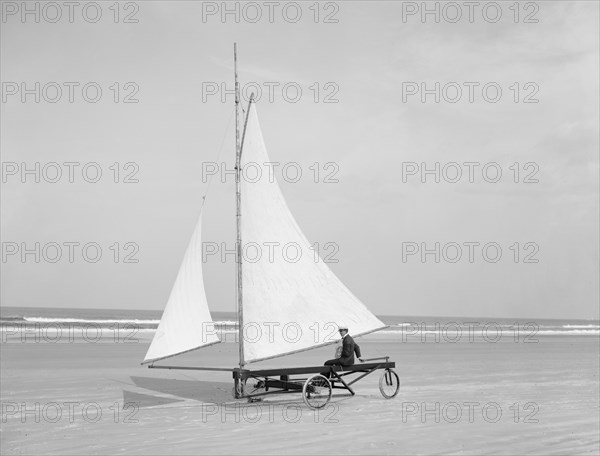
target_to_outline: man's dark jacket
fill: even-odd
[[[355,362],[354,353],[359,359],[361,356],[361,354],[359,345],[355,343],[352,337],[348,334],[343,338],[342,343],[342,352],[339,358],[339,364],[346,366],[353,365]]]

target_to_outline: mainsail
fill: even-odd
[[[202,269],[202,238],[201,233],[202,215],[200,215],[180,268],[165,309],[155,335],[142,364],[156,361],[220,342],[215,330],[208,306],[204,285]]]
[[[242,260],[243,282],[243,351],[244,357],[241,364],[267,359],[314,348],[336,342],[340,338],[337,334],[337,324],[345,324],[353,336],[363,335],[386,327],[344,285],[314,251],[293,217],[284,199],[272,169],[258,120],[255,103],[250,103],[244,131],[241,156],[242,171],[241,190],[242,200],[241,235],[244,255]]]

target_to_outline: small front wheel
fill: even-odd
[[[318,374],[307,379],[303,387],[303,398],[308,407],[315,409],[319,409],[325,406],[330,401],[332,393],[332,388],[328,379],[322,375]]]
[[[384,372],[380,378],[379,383],[379,387],[380,391],[384,398],[390,399],[396,396],[399,390],[400,384],[399,378],[395,371],[388,368]]]

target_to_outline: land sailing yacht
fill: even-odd
[[[234,43],[234,61],[236,124],[236,164],[237,302],[239,355],[238,366],[234,368],[173,366],[155,363],[188,352],[221,342],[211,316],[204,287],[202,256],[202,212],[199,217],[156,332],[143,362],[151,368],[174,369],[219,370],[232,372],[234,383],[234,397],[252,400],[271,394],[300,393],[308,407],[317,408],[325,406],[331,398],[333,389],[342,389],[354,395],[351,385],[376,370],[383,370],[379,383],[381,394],[387,398],[395,397],[399,389],[399,378],[393,369],[396,365],[386,357],[366,359],[364,363],[347,366],[321,366],[250,370],[248,364],[313,349],[338,342],[337,325],[344,325],[355,338],[387,327],[370,312],[333,273],[321,258],[315,257],[309,243],[288,208],[276,179],[262,179],[250,181],[242,178],[242,169],[249,164],[270,163],[257,115],[256,104],[251,95],[244,119],[240,114],[240,94],[237,69],[237,47]],[[260,245],[285,245],[292,242],[300,251],[295,262],[263,255],[256,261],[243,261],[242,242]],[[252,388],[246,383],[251,379],[257,382]],[[359,375],[350,382],[350,375]],[[268,327],[275,331],[262,331]]]

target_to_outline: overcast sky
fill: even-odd
[[[421,18],[420,2],[321,2],[316,23],[314,2],[298,2],[303,16],[294,24],[297,7],[280,1],[270,23],[268,4],[256,3],[263,15],[255,24],[256,6],[243,8],[237,24],[234,15],[220,16],[220,2],[156,2],[121,3],[116,24],[114,2],[100,2],[102,15],[95,24],[96,8],[75,9],[70,24],[68,7],[58,3],[62,16],[54,22],[58,9],[41,3],[38,24],[34,13],[21,17],[21,2],[3,2],[1,41],[2,117],[2,306],[25,306],[163,309],[208,187],[202,176],[203,162],[233,161],[233,96],[221,100],[221,83],[233,89],[233,41],[238,41],[240,83],[257,83],[263,95],[256,106],[271,159],[280,163],[297,162],[304,174],[297,184],[279,179],[289,206],[310,241],[338,245],[332,270],[375,314],[560,318],[598,318],[599,19],[597,1],[521,2],[517,14],[512,2],[501,2],[483,11],[484,1],[471,12],[465,4],[440,5],[439,23],[433,14]],[[235,227],[232,176],[225,184],[213,179],[204,212],[204,240],[233,247]],[[203,268],[211,310],[235,311],[234,263],[230,254],[225,264],[211,256]],[[54,184],[55,169],[48,165],[38,184],[31,173],[22,183],[21,165],[60,163],[64,176]],[[421,162],[430,168],[458,163],[464,175],[455,183],[456,165],[447,165],[437,184],[434,175],[421,176]],[[82,257],[81,245],[93,242],[102,247],[102,258],[94,264]],[[99,163],[103,175],[97,183],[85,182],[81,169],[89,162]],[[39,241],[42,258],[9,254],[13,246],[32,248]],[[440,244],[440,258],[409,254],[414,247],[431,249]],[[132,172],[137,183],[115,183],[114,162],[120,167],[119,182]],[[482,253],[485,244],[502,248],[502,258],[492,263],[496,247]],[[51,264],[55,254],[51,243],[62,245],[63,258]],[[70,264],[66,242],[80,243]],[[64,162],[76,162],[72,184]],[[475,162],[472,183],[465,162]],[[40,103],[35,103],[35,83],[40,82]],[[319,182],[314,182],[314,162],[320,167]],[[298,102],[292,103],[297,86],[303,90]],[[422,83],[434,91],[421,98]],[[95,87],[103,89],[97,102],[85,101],[96,97]],[[503,174],[498,182],[492,182],[498,166]],[[33,89],[22,102],[22,88]],[[332,171],[337,182],[323,182]],[[210,96],[206,89],[216,87],[220,93]],[[452,263],[459,245],[463,256]],[[74,87],[72,104],[66,83]],[[127,253],[138,263],[124,263]],[[441,84],[436,104],[435,83]],[[270,103],[268,84],[275,88]]]

